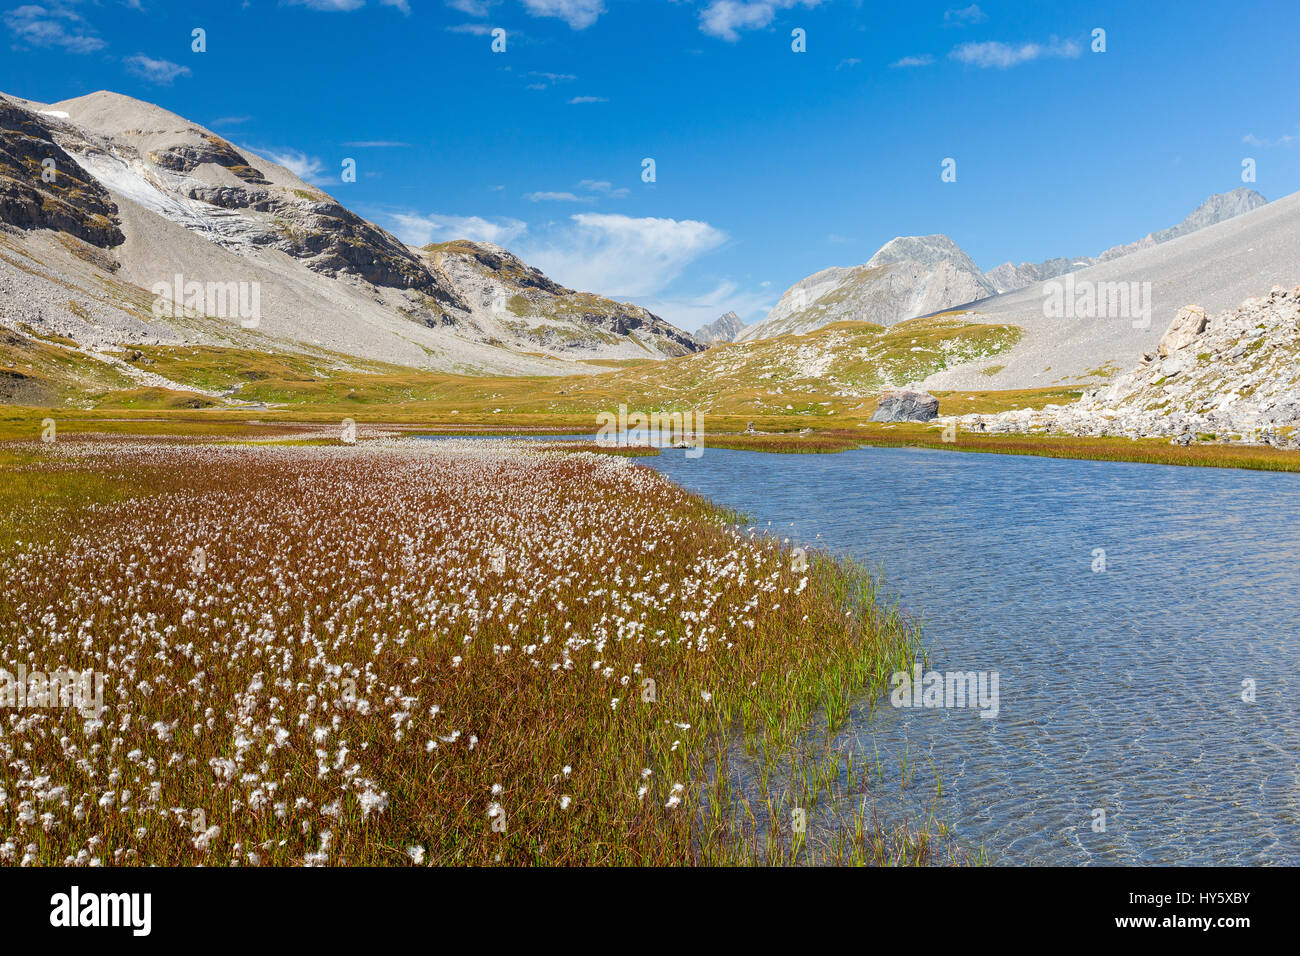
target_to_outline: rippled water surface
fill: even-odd
[[[923,624],[923,640],[937,671],[997,671],[1001,713],[985,720],[973,709],[856,708],[841,740],[867,757],[910,758],[931,775],[923,812],[935,802],[935,776],[943,782],[934,813],[949,823],[962,845],[984,847],[993,863],[1300,863],[1300,475],[1078,461],[906,449],[870,449],[830,455],[772,455],[709,449],[696,460],[674,450],[640,461],[783,536],[849,554],[883,573],[886,589]],[[1106,832],[1092,830],[1096,809],[1106,810]],[[1241,699],[1246,679],[1256,682],[1255,703]],[[1095,549],[1105,549],[1106,571],[1094,573]]]

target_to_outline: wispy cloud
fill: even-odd
[[[143,54],[139,54],[123,59],[128,72],[156,85],[171,85],[179,76],[190,76],[192,72],[189,67],[179,65],[171,61],[153,58]]]
[[[32,47],[59,48],[71,53],[86,54],[100,50],[107,46],[107,42],[95,35],[94,31],[81,16],[64,4],[56,3],[49,6],[32,4],[19,6],[6,12],[3,21],[19,43]]]
[[[602,103],[609,102],[608,98],[596,96],[585,95],[574,97],[567,101],[569,105],[597,103]]]
[[[943,16],[945,24],[952,25],[964,25],[980,23],[987,20],[987,16],[976,3],[964,8],[946,10]]]
[[[249,150],[265,156],[273,162],[287,169],[296,176],[309,184],[321,185],[332,180],[324,175],[324,163],[318,158],[294,149],[262,149],[260,150]]]
[[[217,118],[211,121],[209,125],[213,127],[223,127],[243,124],[251,120],[251,116],[245,115],[237,115],[235,116],[226,116]]]
[[[412,145],[406,142],[383,140],[371,140],[369,141],[349,141],[342,144],[343,146],[353,148],[405,148]]]
[[[636,218],[613,214],[581,213],[570,216],[570,221],[525,245],[521,252],[524,258],[560,282],[571,287],[614,296],[644,296],[659,294],[694,260],[725,243],[727,235],[706,222],[663,218]]]
[[[525,233],[527,226],[524,222],[512,219],[489,220],[476,216],[457,216],[437,214],[422,215],[414,213],[398,213],[389,217],[395,234],[404,242],[410,245],[419,246],[456,239],[464,239],[506,246]]]
[[[615,188],[611,182],[601,180],[601,181],[586,179],[578,182],[578,187],[581,189],[601,194],[611,198],[621,198],[629,194],[628,188]]]
[[[590,213],[575,214],[563,221],[545,224],[538,230],[519,220],[405,212],[386,216],[386,223],[401,240],[415,247],[459,238],[506,246],[559,282],[573,288],[621,298],[653,297],[643,304],[685,328],[697,327],[729,310],[747,317],[770,307],[770,290],[756,294],[739,292],[736,284],[727,280],[701,295],[663,295],[688,265],[727,241],[726,234],[706,222]]]
[[[531,202],[558,201],[586,203],[595,201],[595,197],[589,196],[581,197],[571,192],[538,191],[525,194],[524,198]]]
[[[534,82],[527,85],[527,89],[543,90],[560,83],[570,82],[577,79],[576,75],[534,71],[531,71],[524,76],[534,78]]]
[[[602,198],[622,198],[628,194],[629,190],[625,188],[616,188],[609,181],[585,179],[578,182],[577,187],[584,195],[571,191],[538,191],[525,194],[524,198],[532,202],[545,202],[549,201],[564,202],[593,203]]]
[[[582,30],[592,25],[605,11],[603,0],[522,0],[524,6],[529,14],[535,17],[548,17],[561,19],[575,30]]]
[[[962,44],[952,50],[949,56],[954,60],[974,67],[1005,69],[1025,63],[1045,58],[1077,58],[1081,53],[1081,46],[1076,41],[1061,41],[1053,37],[1048,43],[1033,43],[1011,44],[995,41]]]
[[[481,36],[488,35],[493,29],[490,25],[477,23],[465,23],[445,27],[445,31],[456,33],[463,33]]]
[[[486,17],[491,7],[495,5],[496,0],[446,0],[447,7],[470,16],[479,17]]]
[[[288,6],[302,6],[313,10],[329,12],[349,12],[360,8],[365,5],[365,0],[283,0]]]
[[[1288,146],[1300,141],[1300,135],[1292,134],[1284,134],[1279,137],[1271,139],[1258,137],[1251,133],[1243,137],[1242,142],[1255,147],[1262,148],[1270,148],[1280,146]]]
[[[291,6],[300,6],[308,9],[325,12],[349,12],[365,7],[365,0],[280,0],[285,4]],[[409,0],[379,0],[380,5],[394,8],[406,15],[410,14]]]
[[[800,5],[811,8],[819,5],[824,0],[712,0],[699,14],[700,28],[703,33],[731,42],[739,41],[740,31],[766,28],[773,20],[778,10],[789,9]]]
[[[836,70],[855,67],[862,62],[859,58],[854,57],[842,59],[836,66]]]
[[[889,65],[893,68],[914,68],[927,66],[934,64],[934,57],[928,54],[923,55],[911,56],[905,56]]]

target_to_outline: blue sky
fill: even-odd
[[[284,163],[411,243],[465,236],[499,242],[566,284],[641,303],[691,331],[730,308],[754,322],[798,279],[828,266],[859,264],[893,236],[946,232],[982,266],[1092,253],[1176,223],[1209,194],[1241,186],[1242,159],[1255,159],[1258,189],[1271,200],[1300,189],[1300,71],[1285,45],[1300,24],[1300,4],[1285,2],[860,2],[833,0],[215,0],[198,4],[150,0],[0,0],[0,90],[47,103],[106,88],[154,102]],[[357,161],[357,182],[339,181],[346,157]],[[192,29],[206,30],[207,52],[192,51]],[[940,181],[945,158],[956,159],[956,182]],[[491,30],[506,30],[506,52],[493,52]],[[1106,30],[1106,52],[1091,51],[1095,28]],[[794,29],[805,30],[806,52],[792,50]],[[641,178],[645,158],[655,160],[655,182]]]

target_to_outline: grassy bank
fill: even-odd
[[[831,756],[800,747],[809,727],[835,728],[862,693],[879,697],[889,674],[912,660],[916,635],[895,613],[878,605],[873,581],[853,565],[796,553],[728,525],[727,516],[649,470],[610,456],[382,440],[331,446],[60,438],[2,448],[0,667],[101,672],[104,712],[92,718],[67,708],[10,710],[0,746],[0,859],[11,864],[647,864],[810,861],[924,862],[944,856],[925,827],[878,825],[864,809],[818,844],[791,830],[791,812],[829,798],[870,797],[830,778]],[[751,800],[736,802],[732,768],[738,739],[749,758],[793,768]]]
[[[1300,452],[1267,447],[1208,443],[1179,446],[1162,439],[983,434],[960,430],[952,442],[945,442],[938,426],[908,423],[886,424],[867,421],[864,413],[858,417],[824,418],[806,425],[786,417],[768,417],[753,421],[733,416],[716,415],[705,418],[705,448],[782,453],[833,453],[863,446],[906,447],[1108,461],[1300,472]],[[213,410],[148,411],[47,409],[12,407],[0,410],[0,441],[40,438],[46,420],[53,420],[59,436],[154,436],[178,439],[338,441],[344,420],[355,421],[359,434],[538,436],[595,432],[595,419],[585,415],[518,414],[465,420],[432,412],[425,418],[410,409],[390,409],[390,415],[285,409],[255,411]],[[945,414],[990,413],[1016,407],[1036,407],[1070,397],[1056,388],[1027,392],[939,392]]]
[[[1174,445],[1162,438],[1136,440],[1120,437],[1083,437],[1059,435],[986,435],[959,431],[952,442],[943,441],[941,430],[925,425],[898,425],[891,428],[875,426],[858,430],[862,444],[875,447],[920,447],[944,450],[1104,461],[1300,472],[1300,452],[1269,447],[1217,444]]]

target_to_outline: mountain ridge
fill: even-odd
[[[159,106],[106,90],[47,105],[0,93],[0,286],[11,293],[0,306],[0,322],[102,350],[133,343],[253,344],[262,350],[330,350],[363,359],[463,373],[590,374],[611,359],[666,358],[700,351],[704,344],[642,307],[564,288],[501,248],[466,242],[436,255],[407,245],[291,171]],[[157,315],[154,287],[170,286],[178,276],[177,287],[256,289],[261,313],[256,320],[206,308],[209,302]]]
[[[1127,244],[1110,247],[1095,257],[1051,258],[1039,263],[1021,263],[1017,266],[1008,261],[988,271],[987,276],[999,294],[1018,290],[1035,282],[1058,277],[1101,262],[1105,262],[1170,240],[1235,217],[1267,204],[1267,200],[1259,192],[1242,186],[1227,192],[1212,194],[1177,225],[1150,233],[1144,238]]]

